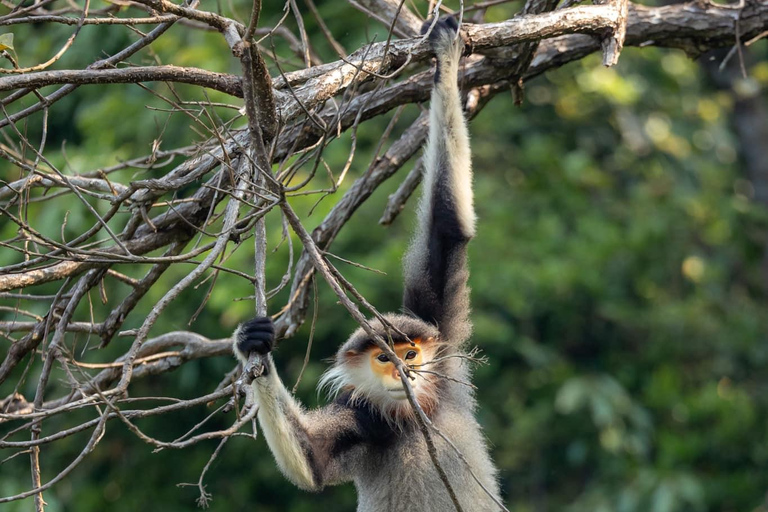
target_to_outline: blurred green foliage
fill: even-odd
[[[528,82],[526,103],[517,109],[508,95],[501,95],[471,124],[479,230],[471,249],[475,342],[490,361],[475,371],[480,403],[479,415],[500,470],[505,501],[510,511],[627,512],[765,511],[768,474],[768,297],[764,260],[768,243],[768,211],[753,199],[753,185],[744,173],[731,117],[734,95],[711,88],[700,66],[677,51],[627,48],[615,69],[604,69],[595,55]],[[198,488],[176,484],[195,482],[216,446],[214,441],[179,451],[154,451],[115,421],[97,451],[45,496],[51,511],[195,510]],[[70,173],[107,165],[148,152],[155,139],[168,148],[200,140],[186,116],[161,111],[167,105],[143,88],[127,86],[82,87],[51,108],[47,156]],[[262,438],[234,437],[204,477],[213,510],[311,511],[355,509],[351,485],[311,495],[296,489],[279,474]],[[348,278],[379,310],[396,310],[400,303],[400,262],[414,216],[412,203],[389,229],[376,224],[388,196],[408,171],[406,167],[366,202],[330,249],[337,255],[386,272],[386,277],[339,263]],[[237,73],[239,69],[220,36],[177,26],[134,63],[162,62]],[[318,283],[318,316],[310,362],[297,391],[308,406],[325,402],[313,388],[329,357],[355,326],[324,283]],[[137,382],[131,395],[192,397],[212,390],[234,364],[230,358],[190,362],[174,373]],[[252,293],[247,281],[222,275],[191,330],[221,338],[251,314],[252,302],[231,300]],[[365,171],[390,114],[360,126],[352,171],[342,189],[309,212],[317,197],[295,198],[307,227],[316,226],[352,181]],[[136,37],[123,27],[85,27],[59,68],[83,66],[128,44]],[[331,32],[351,50],[385,29],[342,2],[321,2]],[[53,53],[72,30],[67,26],[15,28],[15,49],[23,64]],[[33,211],[58,236],[60,219],[67,215],[65,238],[72,238],[93,220],[81,205],[52,203]],[[210,282],[188,291],[167,309],[153,333],[186,328]],[[281,343],[275,360],[290,387],[301,370],[310,321],[296,337]],[[149,434],[169,441],[182,435],[201,418],[190,412],[137,422]],[[43,450],[44,482],[78,454],[88,437],[77,434]],[[270,287],[277,284],[288,265],[279,218],[270,218],[268,270]],[[22,455],[1,464],[0,493],[7,495],[29,488],[28,458]],[[186,270],[181,266],[169,271],[123,326],[138,327],[148,309]],[[324,155],[332,171],[342,169],[352,142],[347,134],[331,144]],[[335,58],[309,15],[307,31],[324,59]],[[750,77],[763,91],[768,83],[768,65],[763,61],[750,69]],[[202,7],[247,16],[249,3],[209,4]],[[238,251],[227,264],[247,272],[252,266],[247,251]],[[125,351],[126,340],[116,339],[101,357],[107,362]],[[492,8],[488,18],[506,19],[518,6]],[[417,115],[416,106],[406,108],[395,134]],[[25,127],[32,140],[40,137],[40,115]],[[266,5],[262,24],[272,25],[281,13]],[[208,429],[228,427],[231,417],[214,417]],[[145,269],[125,264],[117,270],[138,277]],[[29,500],[5,506],[4,510],[30,510]],[[147,84],[149,90],[168,96],[168,85]],[[284,53],[286,70],[298,67],[296,58]],[[319,173],[313,188],[328,187],[327,178]],[[3,220],[0,230],[8,237],[15,227]],[[284,291],[270,305],[278,309],[287,299]],[[94,299],[92,307],[101,315],[109,309]],[[228,109],[214,109],[221,119],[232,118]],[[77,348],[97,344],[80,336]],[[208,91],[211,101],[226,101],[222,95]],[[3,176],[19,172],[3,163]],[[766,56],[765,42],[751,49]]]

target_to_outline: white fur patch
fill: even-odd
[[[476,219],[473,202],[471,158],[468,132],[456,83],[461,48],[457,46],[440,58],[440,80],[434,87],[431,98],[429,138],[424,153],[424,197],[421,202],[421,216],[428,215],[432,207],[431,196],[437,175],[444,167],[448,171],[449,188],[453,197],[460,225],[464,235],[470,237],[474,236]]]
[[[303,489],[311,490],[316,487],[308,460],[296,434],[294,426],[289,419],[289,415],[298,423],[301,419],[301,408],[286,389],[272,367],[271,371],[267,376],[256,379],[253,385],[256,401],[260,408],[258,418],[263,433],[278,465],[287,478]]]

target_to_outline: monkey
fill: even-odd
[[[374,319],[369,323],[382,338],[391,340],[395,354],[413,373],[411,384],[416,401],[435,427],[458,447],[466,461],[440,436],[432,436],[437,458],[463,511],[499,510],[499,488],[496,469],[475,414],[476,404],[464,351],[470,334],[467,246],[475,231],[469,138],[458,89],[458,68],[464,45],[453,17],[436,21],[428,38],[437,61],[431,98],[429,134],[424,152],[423,191],[419,203],[417,229],[404,258],[404,313],[383,315],[384,321]],[[346,482],[354,482],[358,497],[358,512],[420,511],[425,512],[455,510],[455,505],[429,455],[428,447],[395,365],[361,327],[339,348],[332,365],[320,379],[320,388],[327,389],[336,400],[320,409],[305,410],[280,381],[270,353],[275,343],[275,329],[269,317],[258,317],[239,326],[233,335],[234,354],[245,364],[253,351],[263,357],[263,373],[252,384],[261,430],[282,473],[299,488],[311,491]]]

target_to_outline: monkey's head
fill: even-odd
[[[325,388],[333,395],[340,393],[350,393],[350,400],[365,403],[375,409],[387,419],[397,422],[412,416],[413,412],[396,366],[362,329],[357,329],[341,347],[335,357],[333,366],[320,379],[320,388]],[[371,321],[372,325],[384,340],[392,339],[394,353],[412,370],[410,383],[419,404],[426,413],[430,414],[437,402],[437,379],[429,372],[431,363],[438,355],[440,347],[437,328],[420,320],[403,315],[386,315],[385,319],[405,335],[387,333],[387,328],[377,321]]]

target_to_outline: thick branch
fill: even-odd
[[[136,83],[154,81],[165,81],[183,83],[200,86],[216,90],[233,96],[242,97],[242,90],[240,79],[236,76],[193,68],[180,67],[171,65],[146,66],[111,69],[64,70],[56,71],[43,71],[10,76],[0,77],[0,91],[7,91],[22,88],[36,88],[58,84],[86,85],[91,84],[129,83]]]
[[[652,45],[682,48],[690,52],[697,52],[735,42],[735,23],[740,11],[732,7],[698,3],[691,3],[652,8],[630,4],[625,45]],[[305,80],[305,85],[296,89],[296,98],[286,97],[280,107],[284,122],[290,122],[304,112],[297,100],[306,108],[311,108],[344,90],[356,81],[367,80],[367,73],[386,74],[400,67],[407,61],[422,61],[432,56],[428,46],[418,38],[371,45],[352,54],[346,61],[339,61],[286,75],[289,82]],[[463,26],[473,52],[479,52],[504,47],[510,48],[519,43],[578,33],[600,35],[621,25],[622,11],[613,4],[574,7],[541,14],[522,15],[504,22]],[[750,6],[742,11],[740,21],[741,36],[745,39],[755,36],[768,29],[768,4]],[[279,79],[274,81],[278,88],[285,87],[285,82]]]

